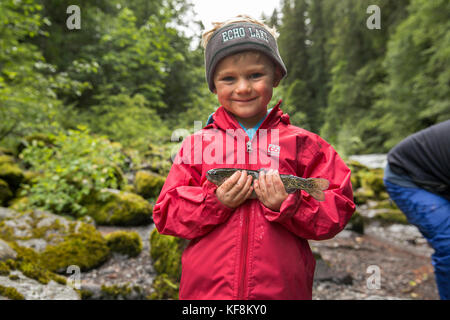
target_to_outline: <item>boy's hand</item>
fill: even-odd
[[[220,186],[216,190],[216,195],[220,202],[226,206],[234,209],[240,205],[251,196],[253,190],[252,183],[252,176],[247,175],[247,173],[244,169],[243,171],[237,171]]]
[[[260,172],[259,179],[254,181],[254,186],[255,192],[259,200],[268,208],[274,211],[280,211],[281,206],[284,200],[288,197],[288,193],[287,193],[279,175],[278,171],[270,169],[266,174],[262,171]]]

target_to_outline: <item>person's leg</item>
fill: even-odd
[[[435,271],[436,280],[440,297],[446,300],[450,299],[450,201],[435,194],[422,189],[402,187],[385,180],[385,186],[391,198],[405,215],[410,223],[416,226],[428,241],[435,251],[432,257],[432,261]]]

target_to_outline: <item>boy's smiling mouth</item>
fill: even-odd
[[[255,98],[243,99],[234,99],[235,102],[242,102],[246,103],[244,102],[249,102],[257,99],[257,97],[253,97]]]

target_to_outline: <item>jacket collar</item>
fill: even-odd
[[[218,128],[223,130],[232,129],[242,129],[238,122],[231,113],[230,113],[221,105],[212,116],[212,122],[211,122],[203,128]],[[272,128],[278,125],[280,121],[286,124],[290,123],[288,115],[283,113],[280,107],[282,103],[282,100],[280,100],[271,111],[267,116],[259,128],[260,129],[265,129]]]

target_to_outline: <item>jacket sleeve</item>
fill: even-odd
[[[261,204],[265,216],[269,221],[279,223],[298,236],[306,239],[319,240],[329,239],[333,237],[343,229],[351,217],[355,209],[355,205],[353,201],[353,193],[350,179],[351,177],[351,171],[333,148],[326,142],[318,136],[314,136],[316,140],[309,143],[298,155],[298,171],[304,177],[309,177],[324,178],[329,180],[330,184],[329,188],[325,191],[325,200],[321,202],[317,201],[305,192],[300,190],[295,193],[289,195],[287,199],[283,202],[279,212],[273,211]]]
[[[222,204],[216,197],[215,192],[217,186],[205,179],[201,184],[202,164],[193,164],[192,157],[194,149],[194,144],[186,143],[186,140],[193,142],[192,136],[184,140],[185,141],[176,157],[153,210],[153,220],[158,231],[162,234],[171,235],[187,239],[193,239],[204,235],[209,232],[216,226],[226,221],[234,209],[229,208]],[[185,151],[187,150],[193,151],[190,153]],[[202,150],[196,150],[198,153]]]

